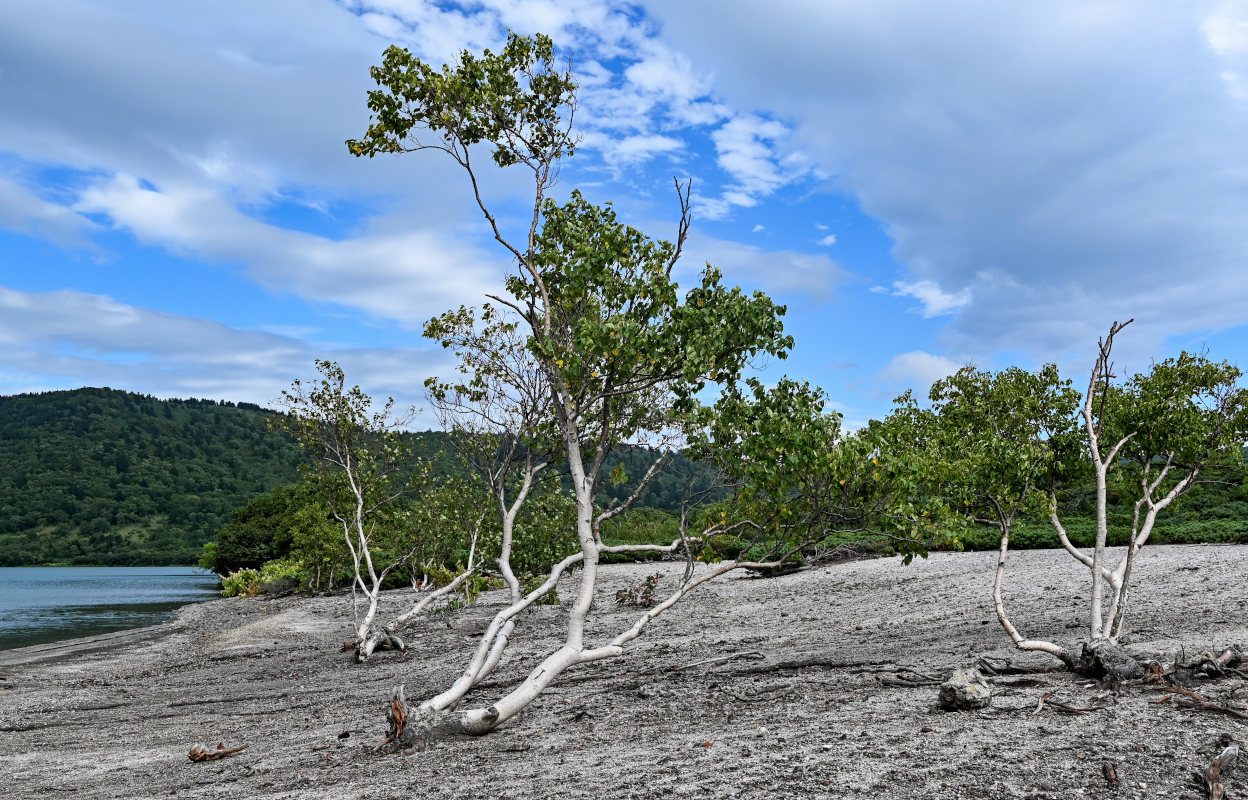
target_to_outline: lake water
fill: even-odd
[[[153,625],[167,620],[173,611],[186,604],[220,597],[217,575],[192,567],[0,567],[0,650],[29,646]]]

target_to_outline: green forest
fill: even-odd
[[[82,389],[0,397],[0,566],[69,565],[154,565],[195,564],[206,544],[234,513],[262,494],[298,482],[302,451],[287,434],[269,431],[269,420],[278,413],[253,404],[203,399],[168,400],[107,388]],[[684,481],[673,473],[651,483],[638,501],[641,506],[668,509],[678,506]],[[448,436],[438,432],[411,433],[418,459],[454,451]],[[641,475],[648,461],[648,452],[623,451],[610,464],[624,463],[628,475]],[[464,469],[454,457],[438,458],[435,474],[460,474]],[[633,480],[603,488],[604,499],[626,496],[636,484]],[[688,463],[678,459],[678,465],[688,472]]]
[[[203,546],[234,509],[270,489],[296,480],[301,451],[289,438],[269,433],[266,419],[274,413],[254,405],[196,399],[166,400],[103,387],[0,397],[0,566],[55,564],[134,565],[192,564]]]

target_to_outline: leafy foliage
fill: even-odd
[[[166,400],[109,389],[76,390],[0,397],[0,566],[61,563],[118,565],[137,564],[194,564],[203,544],[229,519],[230,513],[261,493],[295,480],[301,455],[293,440],[265,431],[275,413],[253,405],[201,400]]]
[[[658,602],[655,594],[663,573],[655,573],[644,577],[638,582],[629,587],[617,591],[615,596],[616,604],[644,608],[648,608],[653,606]]]

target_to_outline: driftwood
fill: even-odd
[[[1082,715],[1095,710],[1095,708],[1080,708],[1070,706],[1052,699],[1057,693],[1055,690],[1042,694],[1032,715],[1041,713],[1046,707],[1059,712]]]
[[[1203,710],[1219,712],[1242,719],[1248,720],[1248,711],[1217,703],[1209,698],[1192,690],[1181,688],[1167,688],[1167,694],[1152,703],[1157,704],[1169,702],[1178,708],[1193,710]]]
[[[1239,746],[1232,741],[1213,761],[1210,766],[1203,774],[1199,772],[1193,773],[1194,782],[1199,786],[1203,787],[1209,800],[1224,800],[1227,796],[1223,779],[1234,763],[1239,753]]]
[[[233,748],[226,748],[224,744],[219,743],[214,751],[204,748],[199,745],[194,745],[190,750],[188,756],[191,761],[197,762],[218,760],[218,759],[232,755],[246,749],[246,745]]]
[[[1035,686],[1047,685],[1047,680],[1037,677],[992,677],[987,680],[995,686],[1010,687]]]

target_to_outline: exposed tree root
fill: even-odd
[[[1098,709],[1092,708],[1080,708],[1070,706],[1052,699],[1057,693],[1055,690],[1042,694],[1033,715],[1041,713],[1046,707],[1060,712],[1078,715],[1082,715]]]
[[[1219,755],[1214,758],[1210,766],[1204,773],[1194,772],[1193,779],[1195,784],[1204,789],[1209,800],[1223,800],[1227,797],[1225,788],[1224,777],[1233,765],[1239,753],[1239,746],[1226,735],[1223,740],[1230,742]]]
[[[1210,678],[1223,678],[1229,676],[1248,678],[1248,673],[1238,668],[1245,663],[1245,659],[1241,650],[1236,647],[1229,647],[1216,656],[1209,652],[1204,652],[1195,660],[1187,664],[1181,665],[1181,669],[1188,670],[1194,675],[1198,675]]]
[[[978,661],[978,667],[980,671],[990,676],[1000,676],[1046,674],[1060,671],[1058,667],[1048,666],[1037,667],[1017,666],[1007,659],[982,655]]]
[[[407,649],[406,643],[390,628],[384,628],[371,631],[366,639],[354,647],[355,659],[357,663],[365,661],[377,650],[385,651],[391,650],[404,653]]]
[[[730,673],[735,675],[762,674],[787,670],[797,670],[815,668],[834,670],[884,666],[896,663],[890,660],[870,661],[845,661],[816,656],[807,658],[789,660],[766,664],[759,664],[735,669]]]
[[[1204,710],[1222,713],[1241,719],[1248,720],[1248,709],[1237,708],[1219,703],[1195,691],[1178,687],[1166,687],[1167,694],[1152,703],[1157,704],[1169,702],[1178,708],[1193,710]]]

